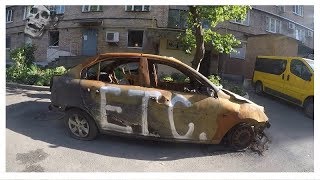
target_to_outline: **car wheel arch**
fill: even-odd
[[[230,134],[233,129],[241,124],[246,124],[252,126],[258,125],[259,122],[256,120],[248,118],[244,119],[239,119],[233,123],[231,123],[230,127],[225,130],[226,131],[219,132],[220,136],[221,135],[219,139],[217,139],[215,140],[219,143],[225,143],[222,141],[225,141],[228,135],[229,134]]]
[[[82,111],[86,113],[93,119],[95,123],[98,128],[98,131],[100,131],[100,127],[98,122],[97,124],[97,122],[93,115],[87,110],[86,109],[74,106],[66,106],[64,109],[65,112],[69,111],[74,109]]]

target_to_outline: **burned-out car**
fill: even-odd
[[[58,109],[66,112],[65,123],[71,135],[75,138],[83,140],[92,140],[100,133],[108,133],[163,140],[211,144],[218,144],[223,141],[235,149],[244,149],[264,137],[264,129],[270,126],[268,119],[264,112],[264,108],[242,97],[227,90],[219,88],[198,72],[178,60],[173,58],[147,54],[129,53],[109,53],[99,55],[69,70],[66,75],[53,77],[51,84],[51,102],[50,109]]]

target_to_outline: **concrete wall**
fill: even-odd
[[[163,38],[164,39],[160,39],[159,54],[163,56],[173,57],[190,66],[191,66],[191,62],[193,59],[193,54],[187,54],[183,51],[182,50],[178,50],[168,49],[167,46],[167,39]]]
[[[297,56],[298,49],[298,45],[296,40],[284,36],[274,35],[261,35],[263,36],[250,37],[248,38],[247,55],[246,59],[243,65],[242,64],[242,69],[245,70],[245,78],[247,78],[251,79],[253,74],[256,57],[261,55],[262,56]]]

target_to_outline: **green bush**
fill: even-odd
[[[217,86],[221,86],[220,80],[222,79],[218,76],[212,75],[211,74],[208,78],[211,82]]]
[[[22,83],[20,84],[39,85],[41,86],[46,85],[46,86],[50,85],[50,80],[52,76],[57,75],[61,75],[65,73],[66,71],[67,70],[63,67],[58,67],[51,69],[42,69],[33,63],[35,58],[34,57],[34,52],[36,49],[36,47],[32,45],[28,45],[18,48],[15,49],[10,52],[10,56],[13,61],[13,65],[10,67],[6,69],[6,73],[7,81],[11,82]]]
[[[237,84],[233,82],[226,80],[222,80],[221,84],[222,84],[224,88],[241,96],[244,96],[246,93],[243,87],[243,86]]]
[[[226,80],[222,80],[219,76],[211,75],[208,78],[212,83],[218,86],[223,86],[223,88],[235,93],[239,95],[244,96],[246,93],[243,87],[242,86],[230,81]]]
[[[180,73],[173,73],[170,75],[161,73],[163,74],[160,75],[160,79],[163,81],[168,82],[183,83],[187,83],[191,81],[190,80],[189,77],[186,76]]]

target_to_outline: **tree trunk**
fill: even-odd
[[[192,15],[192,20],[194,28],[195,32],[194,30],[196,41],[196,49],[193,61],[192,62],[192,68],[193,68],[198,71],[199,71],[200,65],[202,60],[203,60],[205,52],[204,39],[204,31],[203,33],[201,18],[200,19],[199,14],[197,11],[197,7],[195,6],[189,6],[189,9]]]

